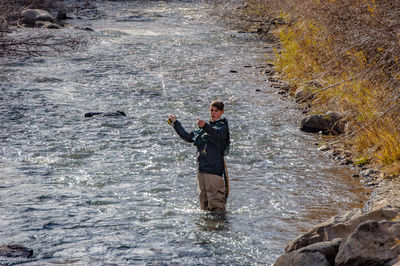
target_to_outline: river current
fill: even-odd
[[[23,261],[27,265],[43,265],[66,264],[70,265],[217,264],[247,265],[252,264],[270,265],[283,253],[285,245],[292,239],[312,226],[342,211],[361,206],[366,198],[362,183],[350,177],[354,170],[340,165],[315,148],[320,136],[305,134],[297,129],[301,115],[292,102],[277,95],[260,71],[272,54],[272,46],[250,34],[236,32],[208,15],[206,6],[196,1],[127,1],[117,2],[105,1],[98,4],[105,16],[95,20],[82,20],[73,22],[91,26],[96,31],[58,30],[54,34],[84,36],[90,41],[86,50],[54,56],[2,58],[0,88],[0,244],[21,244],[34,250],[34,258]],[[231,151],[227,159],[230,178],[230,195],[225,216],[217,216],[200,210],[197,195],[195,147],[181,140],[166,122],[168,114],[175,114],[187,130],[196,129],[197,118],[207,119],[209,102],[217,97],[225,102],[225,117],[230,121]],[[84,117],[85,112],[104,111],[125,111],[126,117]],[[0,263],[12,263],[20,261],[1,258]]]

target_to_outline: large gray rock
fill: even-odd
[[[378,221],[394,219],[400,212],[400,208],[384,207],[382,208],[376,209],[366,213],[362,213],[360,209],[354,209],[342,215],[335,216],[325,222],[315,226],[314,228],[305,234],[300,236],[288,244],[285,250],[287,253],[322,241],[330,241],[336,238],[345,238],[355,231],[360,224],[369,220]]]
[[[342,239],[336,239],[329,241],[316,243],[291,252],[287,253],[283,255],[275,262],[274,266],[292,266],[313,265],[333,265],[335,262],[335,257],[338,252],[339,247],[341,243]]]
[[[326,114],[320,114],[310,115],[302,119],[300,125],[300,129],[305,132],[316,133],[322,132],[324,134],[340,134],[344,133],[345,126],[346,122],[345,116],[334,112],[329,112]]]
[[[399,240],[400,236],[400,222],[390,221],[367,221],[359,225],[359,227],[348,238],[343,241],[339,248],[339,251],[335,260],[336,265],[383,265],[397,258],[400,253],[400,244]]]
[[[19,257],[24,258],[28,258],[32,257],[33,253],[33,250],[20,245],[4,245],[0,246],[0,257],[5,257],[14,258]]]
[[[44,10],[38,9],[25,9],[21,14],[22,18],[22,22],[27,25],[32,26],[34,25],[36,21],[46,21],[54,23],[56,21],[55,20],[51,15],[50,13]]]
[[[275,262],[274,266],[305,266],[303,265],[312,266],[330,266],[330,265],[325,256],[318,252],[299,252],[295,251],[295,252],[283,255]]]

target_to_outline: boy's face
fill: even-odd
[[[211,106],[210,109],[210,117],[212,122],[214,122],[220,119],[222,115],[224,112],[223,110],[219,110],[215,107]]]

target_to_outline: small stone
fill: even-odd
[[[362,176],[364,177],[368,177],[374,174],[375,173],[377,172],[373,169],[366,169],[366,170],[362,172]]]

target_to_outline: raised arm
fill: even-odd
[[[188,133],[182,126],[180,122],[177,120],[174,121],[173,126],[178,135],[183,139],[188,142],[193,143],[193,137],[194,133],[192,132]]]

